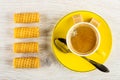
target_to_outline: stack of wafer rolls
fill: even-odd
[[[14,38],[17,39],[35,38],[39,38],[40,36],[40,30],[39,26],[21,26],[19,27],[15,27],[14,30]],[[19,53],[23,54],[21,53],[25,54],[38,53],[39,53],[39,44],[40,43],[31,41],[29,42],[15,42],[13,45],[13,52],[16,54],[21,54]],[[13,67],[16,68],[39,68],[40,66],[40,61],[39,57],[15,57],[13,60]],[[14,16],[14,20],[15,24],[20,24],[18,23],[23,24],[38,23],[40,20],[40,16],[38,12],[25,12],[21,13],[15,13]]]

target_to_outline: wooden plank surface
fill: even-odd
[[[0,80],[119,80],[120,78],[120,60],[119,62],[120,54],[120,5],[120,0],[71,0],[0,0]],[[77,10],[87,10],[92,11],[99,14],[100,15],[106,20],[110,27],[112,31],[113,39],[113,48],[111,54],[105,64],[109,68],[111,72],[106,74],[96,70],[89,72],[84,73],[76,72],[71,71],[65,68],[60,64],[58,63],[53,55],[49,46],[50,44],[51,32],[54,26],[60,18],[61,18],[68,13]],[[17,25],[13,23],[13,14],[17,12],[23,12],[26,11],[37,11],[40,13],[41,17],[41,22],[37,24],[30,24],[33,25],[39,25],[41,29],[41,38],[34,40],[35,39],[30,39],[34,41],[39,41],[42,46],[41,48],[42,52],[38,55],[33,55],[35,56],[39,56],[41,59],[42,65],[40,69],[14,69],[12,66],[12,61],[15,56],[21,56],[23,55],[17,55],[13,54],[12,47],[12,46],[14,42],[23,41],[28,41],[26,40],[14,40],[13,37],[13,28],[16,26],[21,26],[21,24]],[[23,56],[28,56],[29,55],[25,55]]]

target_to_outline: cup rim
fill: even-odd
[[[100,45],[100,40],[101,40],[99,31],[97,30],[99,29],[95,28],[97,27],[92,24],[87,22],[80,22],[75,24],[68,30],[66,38],[67,45],[70,50],[73,54],[75,54],[79,56],[87,56],[92,54],[96,52],[98,49]],[[81,52],[79,52],[72,48],[72,47],[71,43],[69,39],[71,35],[71,32],[76,28],[80,26],[77,26],[82,24],[85,24],[90,25],[93,29],[94,27],[94,29],[96,32],[98,40],[96,41],[98,41],[97,44],[96,48],[90,53],[88,54],[78,54]]]

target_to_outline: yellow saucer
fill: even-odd
[[[79,56],[76,55],[72,53],[67,53],[67,54],[62,52],[58,49],[57,48],[54,43],[54,40],[57,38],[66,38],[67,30],[68,32],[69,28],[73,25],[72,15],[73,16],[77,14],[79,14],[83,16],[85,22],[91,21],[89,20],[92,18],[94,18],[100,22],[100,27],[99,25],[98,29],[100,33],[101,40],[99,49],[93,54],[89,56],[87,56],[88,58],[100,63],[104,63],[108,57],[110,53],[112,45],[112,37],[111,32],[108,25],[104,20],[103,18],[102,18],[98,15],[92,12],[86,11],[77,11],[73,12],[69,14],[68,14],[61,19],[56,25],[53,31],[52,38],[52,47],[54,54],[60,63],[64,65],[66,67],[72,70],[82,72],[90,71],[95,69],[95,67],[85,60]]]

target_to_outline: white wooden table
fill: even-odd
[[[72,0],[0,0],[0,80],[119,80],[120,78],[120,30],[120,0]],[[62,65],[58,63],[50,50],[50,48],[45,46],[50,46],[50,38],[51,34],[50,33],[52,29],[59,19],[68,13],[77,10],[87,10],[92,11],[99,14],[100,15],[106,20],[110,27],[112,31],[113,39],[113,46],[111,54],[105,64],[110,70],[111,72],[106,74],[96,70],[90,72],[82,73],[78,72],[74,72],[68,69],[63,67]],[[16,25],[13,24],[13,20],[12,17],[13,13],[18,12],[23,12],[26,11],[36,11],[40,12],[41,16],[40,28],[45,31],[41,36],[39,40],[40,43],[44,43],[41,45],[45,45],[40,55],[38,55],[41,59],[41,68],[39,69],[14,69],[12,66],[12,59],[16,56],[12,51],[12,45],[14,41],[13,37],[11,36],[13,35],[12,30]]]

